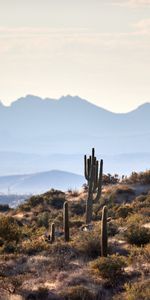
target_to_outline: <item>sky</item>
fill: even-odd
[[[77,95],[111,111],[118,112],[127,112],[145,102],[150,102],[150,0],[0,0],[0,99],[5,105],[9,105],[13,101],[20,97],[31,94],[43,97],[58,98],[64,95]]]

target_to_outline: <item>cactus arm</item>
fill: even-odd
[[[87,164],[87,160],[88,162],[86,155],[84,157],[84,174],[87,181],[88,181],[88,175]]]
[[[91,166],[91,160],[92,159],[88,158],[87,163],[87,168],[88,178],[88,182],[90,178]]]
[[[94,160],[95,154],[95,148],[92,148],[92,162]]]
[[[98,175],[99,165],[98,161],[96,161],[95,170],[94,184],[94,192],[96,192],[96,190],[98,187]]]
[[[95,199],[96,202],[99,201],[99,200],[101,196],[102,188],[102,184],[103,170],[103,160],[101,160],[100,163],[100,168],[98,182],[98,188],[97,195]]]

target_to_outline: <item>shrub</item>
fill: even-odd
[[[117,217],[121,218],[125,218],[130,214],[131,214],[133,210],[131,206],[127,205],[121,205],[123,206],[119,206],[119,208],[118,208],[116,213],[117,215]]]
[[[99,275],[104,279],[108,279],[111,284],[112,284],[116,283],[124,272],[125,262],[123,256],[113,255],[111,256],[105,257],[101,257],[91,263],[91,268]]]
[[[0,204],[0,212],[5,212],[9,210],[10,209],[8,204]]]
[[[22,250],[20,250],[24,252],[23,253],[30,255],[35,255],[35,254],[43,251],[48,249],[49,247],[49,245],[43,241],[41,240],[27,240],[29,241],[25,241],[23,244]]]
[[[71,205],[70,209],[71,207],[71,213],[74,215],[83,215],[85,212],[85,201],[81,201],[79,202],[72,202]]]
[[[119,183],[119,175],[118,174],[112,175],[108,173],[109,174],[104,174],[103,177],[103,183],[104,185],[115,184]]]
[[[66,290],[61,293],[61,297],[62,296],[64,300],[94,300],[95,298],[91,291],[90,290],[83,286],[77,285],[79,286],[71,287],[67,288]]]
[[[0,237],[4,240],[8,242],[15,241],[17,243],[21,237],[21,232],[20,228],[17,223],[15,219],[11,217],[8,217],[4,216],[0,218]]]
[[[110,222],[108,222],[108,236],[113,236],[117,234],[118,232],[118,226],[112,221]]]
[[[127,226],[129,226],[129,227],[133,225],[137,225],[142,224],[144,220],[142,215],[137,213],[135,213],[130,215],[129,215],[126,221],[127,221]]]
[[[17,250],[16,245],[14,242],[8,242],[4,244],[2,251],[4,253],[13,253]]]
[[[77,190],[71,190],[71,196],[74,197],[78,197],[79,195],[79,191]]]
[[[37,223],[39,227],[45,226],[43,227],[48,228],[49,224],[49,213],[48,212],[44,212],[42,213],[38,216]]]
[[[124,234],[125,237],[128,243],[133,244],[139,246],[144,245],[150,242],[150,230],[141,226],[137,224],[133,224],[129,226],[127,230]]]
[[[97,235],[92,232],[82,232],[82,235],[81,233],[76,241],[76,246],[80,253],[86,257],[87,258],[93,258],[91,259],[97,258],[100,254],[100,236]]]
[[[144,202],[146,199],[146,195],[140,195],[136,197],[135,201],[143,203],[141,202]]]
[[[35,207],[40,204],[43,204],[43,200],[44,201],[43,197],[39,196],[32,196],[28,201],[27,199],[27,203],[31,208]]]
[[[61,197],[55,196],[54,197],[49,199],[48,202],[48,204],[52,206],[53,208],[58,209],[58,210],[63,208],[63,205],[66,200],[65,201],[65,197],[63,197],[59,196]]]
[[[130,284],[126,284],[125,287],[126,291],[125,296],[123,299],[128,300],[149,300],[150,298],[150,280],[147,280],[143,282],[138,282]]]
[[[149,184],[150,182],[150,170],[146,170],[148,171],[138,173],[134,172],[133,171],[131,175],[128,179],[128,182],[131,183],[136,183],[145,184]]]

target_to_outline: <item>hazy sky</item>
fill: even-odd
[[[141,103],[150,101],[150,0],[0,0],[0,98],[4,104],[8,104],[12,101],[27,94],[32,94],[47,97],[58,98],[65,94],[78,95],[110,110],[120,112],[127,111],[141,104]]]

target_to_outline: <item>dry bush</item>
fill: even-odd
[[[90,263],[91,268],[96,274],[101,276],[103,279],[107,279],[112,285],[119,281],[120,277],[123,275],[124,271],[124,267],[126,266],[124,257],[123,256],[113,255],[111,256],[105,257],[101,257],[94,261]]]
[[[75,247],[79,252],[85,259],[92,259],[97,258],[100,254],[100,236],[97,232],[96,234],[93,232],[81,232],[80,234],[73,243],[75,246]]]
[[[150,298],[150,280],[144,280],[146,281],[141,281],[134,283],[126,284],[125,287],[126,292],[124,296],[125,297],[123,297],[119,299],[130,300],[149,300]]]
[[[49,249],[50,245],[48,244],[43,240],[38,239],[36,240],[28,240],[23,242],[20,251],[25,254],[30,255],[34,255],[41,252],[45,250],[46,252]]]
[[[128,258],[129,263],[133,265],[138,267],[140,272],[143,272],[145,267],[145,269],[146,271],[148,267],[149,269],[150,255],[150,244],[148,244],[143,247],[133,246],[132,246],[130,250],[130,254]]]
[[[125,230],[124,236],[126,239],[128,243],[139,246],[144,245],[150,242],[150,230],[141,226],[138,224],[131,224],[126,231]]]
[[[131,175],[127,180],[128,183],[136,184],[134,183],[143,184],[150,184],[150,170],[146,170],[148,171],[138,173],[134,172],[133,171]]]
[[[78,197],[80,193],[79,192],[78,190],[70,190],[70,193],[72,197]]]
[[[150,217],[150,195],[143,195],[136,197],[135,201],[133,203],[133,208],[135,212],[137,212],[146,217]]]

